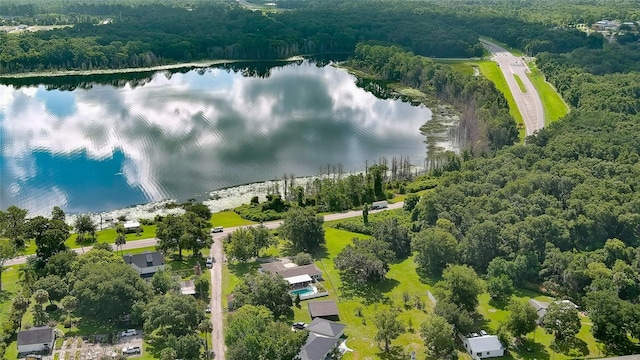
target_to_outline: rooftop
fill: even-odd
[[[306,343],[299,354],[299,358],[302,360],[324,360],[326,356],[336,345],[337,341],[334,339],[325,337],[321,337],[314,334],[310,333]]]
[[[180,282],[180,290],[183,295],[195,295],[196,293],[194,280],[188,280]]]
[[[483,336],[467,338],[471,352],[473,353],[488,352],[503,349],[503,346],[495,335],[485,335]]]
[[[303,283],[311,282],[313,281],[311,277],[309,275],[306,274],[290,277],[285,278],[284,280],[288,281],[290,285],[300,284]]]
[[[338,316],[339,314],[337,306],[335,300],[326,300],[320,301],[308,302],[308,309],[310,314],[312,318],[319,317]]]
[[[54,329],[50,327],[34,327],[27,330],[21,331],[18,333],[17,340],[17,344],[18,346],[38,344],[52,343],[54,340]]]
[[[165,259],[162,253],[157,251],[152,252],[146,252],[138,254],[129,254],[123,255],[123,259],[126,264],[133,264],[140,268],[145,268],[155,266],[165,265]]]
[[[334,338],[339,337],[343,332],[346,326],[342,324],[320,318],[316,318],[307,326],[306,330],[317,335]]]

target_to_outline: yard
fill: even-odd
[[[340,322],[346,324],[347,346],[355,351],[345,354],[344,360],[361,359],[406,359],[411,352],[415,351],[418,359],[425,357],[424,346],[419,334],[420,323],[426,319],[433,305],[425,294],[438,279],[421,279],[416,272],[416,267],[412,257],[391,265],[386,281],[366,289],[351,289],[341,282],[340,276],[333,264],[333,259],[354,237],[367,238],[367,236],[337,229],[326,227],[327,250],[321,254],[316,264],[323,272],[324,280],[322,284],[329,292],[329,299],[336,300],[340,314]],[[531,360],[560,359],[571,359],[568,349],[554,349],[553,336],[540,327],[533,333],[529,334],[525,346],[507,353],[506,358]],[[377,330],[374,324],[375,314],[384,308],[395,307],[400,311],[399,319],[408,327],[410,318],[413,331],[408,331],[392,342],[394,346],[392,355],[383,354],[379,347],[375,345],[374,337]],[[480,296],[479,313],[484,316],[485,321],[477,326],[494,334],[500,323],[505,321],[508,314],[501,305],[490,304],[489,296],[486,292]],[[242,275],[248,272],[257,270],[259,263],[225,265],[223,269],[223,302],[226,307],[226,295],[230,294]],[[590,331],[591,324],[588,318],[581,317],[583,326],[577,337],[581,353],[580,357],[589,358],[599,357],[602,353]],[[298,309],[294,305],[294,322],[300,321],[309,323],[311,320],[307,310],[307,302],[303,301]],[[549,301],[548,297],[527,290],[517,290],[516,297],[523,299],[533,298]],[[417,296],[425,306],[425,310],[418,310],[414,305]],[[405,307],[403,297],[405,291],[410,294],[411,304]],[[459,351],[459,358],[472,359],[463,351]],[[276,249],[269,249],[270,255],[277,255]]]

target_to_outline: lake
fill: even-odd
[[[59,78],[52,81],[56,84],[0,85],[0,209],[15,205],[29,210],[31,214],[46,214],[56,205],[71,213],[104,211],[164,199],[185,200],[219,188],[282,177],[285,173],[300,176],[315,175],[328,164],[341,164],[346,171],[360,171],[381,157],[408,156],[414,164],[423,166],[426,154],[425,136],[418,129],[432,117],[430,109],[392,98],[380,98],[356,84],[356,78],[338,67],[317,65],[306,60],[260,71],[239,67],[151,73],[141,76],[113,75],[106,81],[77,78]]]

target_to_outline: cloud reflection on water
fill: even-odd
[[[432,114],[425,107],[415,107],[397,100],[382,100],[356,86],[353,77],[341,70],[304,63],[275,69],[267,79],[244,78],[240,74],[214,68],[201,75],[193,71],[168,77],[159,72],[145,86],[116,88],[97,84],[90,89],[76,89],[72,92],[46,91],[43,86],[16,89],[0,85],[0,121],[2,148],[0,160],[1,190],[0,207],[4,208],[13,204],[24,207],[35,213],[46,213],[56,204],[72,212],[104,210],[108,207],[129,205],[134,201],[170,198],[186,199],[194,194],[227,186],[279,177],[286,173],[313,176],[321,165],[342,163],[347,171],[362,169],[365,160],[375,160],[381,156],[408,155],[417,161],[424,157],[425,147],[419,128]],[[122,152],[121,174],[129,189],[113,185],[104,191],[105,175],[96,169],[117,152]],[[61,168],[50,168],[51,164],[34,157],[34,149],[68,160]],[[84,179],[82,191],[55,176],[59,172],[73,172]],[[92,188],[104,190],[93,197],[87,195]],[[84,164],[82,173],[75,168],[77,163]]]

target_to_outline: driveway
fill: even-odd
[[[483,39],[479,40],[485,48],[493,54],[493,58],[499,65],[517,106],[521,114],[525,124],[527,136],[534,134],[534,132],[544,127],[544,111],[541,99],[538,92],[528,77],[529,69],[525,62],[520,58],[513,55],[508,51],[498,45]],[[517,75],[522,81],[526,92],[522,92],[513,75]]]

